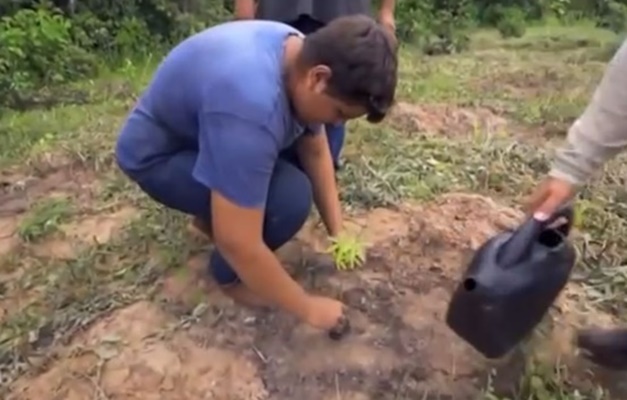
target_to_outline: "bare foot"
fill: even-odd
[[[211,231],[209,226],[206,222],[201,219],[197,217],[193,217],[192,220],[188,226],[188,230],[192,233],[196,235],[201,236],[205,239],[211,240]]]
[[[224,294],[231,298],[236,302],[242,305],[255,308],[263,308],[272,306],[270,303],[264,300],[256,294],[252,292],[249,288],[240,283],[236,283],[231,285],[221,286],[221,290],[222,290]]]

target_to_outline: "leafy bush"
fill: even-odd
[[[490,26],[492,27],[497,26],[499,22],[503,19],[505,13],[506,7],[499,3],[494,3],[486,6],[481,15],[480,23],[485,26]]]
[[[127,59],[136,59],[169,46],[187,36],[227,17],[226,10],[209,0],[203,0],[180,2],[172,0],[132,0],[121,2],[106,0],[88,0],[77,2],[58,0],[53,4],[46,0],[17,0],[7,4],[0,4],[0,62],[0,107],[21,108],[29,107],[38,103],[32,99],[40,88],[53,88],[92,75],[100,64],[119,64]],[[51,99],[45,103],[54,103]]]
[[[157,52],[206,27],[231,18],[233,0],[130,0],[124,1],[102,0],[13,0],[0,3],[0,107],[18,103],[41,86],[48,88],[90,75],[98,64],[119,64]],[[524,35],[527,21],[549,17],[565,21],[581,17],[597,19],[599,25],[623,33],[627,25],[627,0],[404,0],[397,2],[397,36],[401,41],[418,47],[428,55],[447,54],[464,51],[470,43],[469,32],[477,25],[497,27],[503,37],[519,37]],[[374,0],[373,8],[378,9],[381,0]]]
[[[398,3],[396,15],[397,21],[397,36],[401,41],[419,45],[425,53],[433,55],[453,53],[465,50],[469,43],[469,30],[472,26],[475,10],[470,0],[409,0]]]
[[[627,29],[627,4],[616,1],[608,1],[606,7],[606,11],[603,18],[601,20],[599,24],[617,33],[624,33]]]
[[[526,28],[525,14],[520,8],[510,8],[504,10],[501,18],[496,27],[503,38],[521,37],[525,35]]]
[[[19,11],[12,16],[2,18],[0,26],[0,98],[4,106],[19,104],[25,95],[38,87],[63,83],[81,77],[89,75],[95,71],[96,59],[72,41],[72,23],[56,10],[43,7],[35,9],[24,9]]]

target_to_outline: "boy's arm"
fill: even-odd
[[[234,12],[236,19],[254,19],[255,15],[256,1],[254,0],[235,0],[234,8]]]
[[[333,237],[338,235],[341,231],[342,227],[342,213],[335,176],[335,170],[333,164],[332,158],[323,126],[316,133],[304,135],[298,139],[297,150],[300,161],[306,173],[310,178],[312,185],[314,201],[329,235]]]
[[[264,215],[263,209],[241,207],[215,190],[211,193],[212,231],[216,247],[237,273],[242,282],[255,294],[303,320],[307,319],[308,307],[308,296],[304,289],[292,279],[282,266],[276,256],[264,243],[262,237],[262,231]]]
[[[627,39],[609,63],[604,75],[591,100],[585,111],[569,130],[565,145],[557,151],[550,175],[567,181],[574,185],[582,185],[599,169],[608,161],[627,147]]]
[[[278,152],[275,139],[264,127],[232,115],[221,113],[203,113],[199,119],[200,132],[199,145],[199,154],[193,173],[195,178],[211,190],[211,209],[213,238],[217,248],[237,273],[244,284],[262,298],[303,319],[307,318],[309,297],[301,286],[290,277],[271,250],[264,243],[262,234],[265,203],[271,177]]]

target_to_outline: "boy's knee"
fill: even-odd
[[[115,159],[115,161],[116,165],[121,172],[127,177],[132,180],[135,180],[135,177],[131,170],[128,167],[125,162],[125,161],[124,157],[120,155],[120,151],[117,146],[114,153]]]
[[[287,163],[282,163],[281,168],[271,187],[266,206],[266,213],[264,227],[264,239],[270,248],[275,249],[281,246],[290,239],[301,229],[310,213],[313,202],[313,194],[311,184],[308,177],[296,167]]]
[[[307,183],[294,188],[294,191],[287,196],[285,200],[292,200],[285,203],[282,207],[272,210],[268,210],[266,222],[266,228],[272,233],[277,233],[280,237],[286,237],[280,241],[286,241],[290,239],[301,229],[310,214],[313,203],[313,196],[311,186],[307,180]]]
[[[286,190],[284,193],[285,198],[280,201],[275,209],[266,211],[270,214],[279,220],[281,220],[286,224],[292,226],[294,230],[298,231],[309,215],[313,204],[313,191],[310,181],[304,173],[298,170],[299,178],[291,180],[290,190]]]
[[[289,214],[295,219],[302,220],[302,224],[310,214],[313,203],[313,192],[310,180],[303,174],[303,179],[299,180],[298,184],[294,186],[294,192],[292,195],[292,201],[290,205],[290,210]]]

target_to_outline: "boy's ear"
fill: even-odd
[[[332,71],[328,66],[324,65],[317,65],[310,69],[308,74],[309,88],[313,92],[318,94],[323,93],[326,89],[328,81],[332,75]]]

